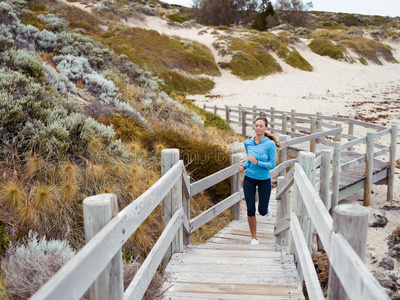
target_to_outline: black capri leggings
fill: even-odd
[[[247,206],[247,215],[251,217],[255,215],[256,210],[255,203],[256,188],[258,185],[259,202],[258,209],[259,213],[263,216],[267,214],[271,191],[271,179],[263,180],[258,180],[250,178],[245,175],[243,183],[243,188],[246,202]]]

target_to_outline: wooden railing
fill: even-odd
[[[162,177],[149,189],[133,202],[118,213],[116,196],[111,194],[98,195],[84,199],[84,215],[86,240],[87,244],[43,286],[30,298],[36,300],[49,299],[80,299],[88,289],[92,299],[141,299],[160,264],[165,267],[172,254],[183,251],[183,246],[189,244],[190,234],[225,210],[231,207],[233,219],[239,219],[240,215],[239,201],[243,198],[243,191],[240,187],[240,174],[237,167],[240,161],[239,154],[232,155],[232,166],[211,175],[194,183],[190,183],[183,162],[179,158],[179,149],[167,149],[162,151]],[[288,140],[286,135],[281,137],[283,146],[279,154],[279,165],[271,171],[271,177],[287,174],[285,178],[279,178],[277,195],[280,200],[275,233],[279,242],[284,246],[290,242],[286,236],[290,227],[298,242],[291,243],[297,247],[297,258],[308,257],[306,264],[302,263],[303,268],[308,269],[310,255],[304,253],[300,234],[296,233],[299,227],[290,209],[289,202],[281,199],[289,199],[294,181],[299,188],[301,182],[309,186],[296,162],[301,162],[302,155],[290,160],[285,160],[291,147],[309,140],[311,144],[318,142],[330,144],[340,154],[341,145],[339,141],[344,128],[318,123],[313,116],[309,124],[314,124],[309,135],[295,132],[300,126],[292,125],[301,121],[293,111],[291,119],[284,112],[273,111],[270,116],[272,128],[276,130],[278,114],[282,115],[282,130],[295,138]],[[123,291],[121,247],[150,214],[162,202],[163,206],[163,232],[127,289]],[[348,251],[348,246],[341,236],[333,233],[329,214],[322,212],[321,204],[317,198],[315,188],[308,188],[301,195],[321,238],[322,243],[327,252],[335,253],[341,249]],[[190,198],[202,191],[231,177],[231,195],[197,217],[190,219]],[[338,181],[334,176],[340,172],[339,157],[335,153],[332,159],[333,171],[333,189],[331,193],[328,186],[330,179],[329,171],[331,160],[330,154],[322,151],[313,163],[313,167],[321,167],[321,180],[317,186],[323,202],[333,207],[332,194],[338,194]],[[341,280],[343,271],[337,264],[341,264],[337,256],[333,255],[331,263]],[[364,141],[349,135],[348,139],[354,142],[345,146],[351,147]],[[315,285],[315,275],[305,274],[307,284],[314,282],[310,289]],[[240,120],[246,120],[246,112],[238,110]],[[363,269],[364,275],[376,285],[372,278]],[[334,135],[335,144],[326,139]],[[392,137],[396,134],[395,127],[390,130]],[[307,218],[305,210],[300,218]],[[321,131],[323,126],[328,127],[327,131]],[[292,166],[291,170],[286,174],[286,169]],[[371,137],[367,137],[366,142],[371,142]],[[379,151],[372,156],[380,154],[384,151]],[[244,121],[244,129],[249,125]],[[306,232],[311,232],[311,224]],[[391,144],[390,153],[394,151]],[[293,130],[289,133],[286,128]],[[309,276],[314,276],[310,281]]]
[[[293,146],[302,142],[310,141],[309,151],[317,154],[317,144],[321,143],[333,149],[333,158],[332,201],[332,208],[341,200],[359,190],[364,188],[364,206],[370,206],[372,184],[387,179],[387,201],[393,201],[394,189],[394,175],[396,160],[397,125],[393,125],[389,128],[357,120],[352,115],[348,118],[325,116],[321,113],[313,114],[298,113],[294,109],[290,112],[280,111],[273,108],[265,109],[255,107],[231,106],[220,107],[204,105],[204,109],[212,109],[214,113],[225,112],[225,118],[228,123],[239,125],[243,136],[247,138],[247,129],[254,127],[254,120],[261,115],[269,118],[269,131],[280,134],[283,147],[280,151],[280,164],[288,156],[297,157],[299,150]],[[365,172],[366,178],[350,188],[339,192],[339,173],[365,163]],[[340,166],[341,151],[352,150],[361,144],[366,144],[366,151],[360,152],[363,156]],[[373,175],[374,163],[374,158],[389,153],[389,171],[385,170]],[[390,145],[384,145],[376,141],[386,135],[390,136]],[[355,135],[356,127],[365,136],[359,137]],[[329,132],[334,133],[334,138],[327,138]],[[342,133],[347,126],[347,134]],[[342,139],[347,139],[347,143],[343,143]],[[304,137],[304,141],[297,138]],[[343,129],[337,131],[338,127]],[[288,139],[295,136],[295,139]],[[323,133],[319,137],[318,133]],[[375,147],[379,150],[374,151]]]
[[[368,210],[363,207],[347,204],[336,206],[333,211],[333,220],[328,211],[327,204],[323,202],[314,187],[315,183],[315,154],[301,152],[299,159],[300,163],[296,163],[292,169],[285,176],[278,179],[278,185],[276,195],[278,201],[277,212],[277,219],[275,233],[278,242],[283,246],[288,247],[290,254],[294,254],[297,262],[300,279],[304,276],[308,294],[310,299],[325,299],[310,254],[314,227],[318,233],[318,238],[329,258],[330,266],[328,294],[328,299],[390,299],[384,290],[365,266],[365,259],[368,223]],[[321,167],[330,164],[329,156],[323,155]],[[321,174],[321,184],[327,172]]]

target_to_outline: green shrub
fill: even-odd
[[[182,44],[179,40],[171,38],[165,35],[161,35],[157,32],[153,30],[146,30],[137,28],[117,27],[102,36],[102,41],[111,48],[119,55],[123,54],[140,67],[148,71],[162,79],[171,89],[191,93],[204,93],[210,90],[214,84],[210,79],[195,79],[187,77],[175,71],[175,69],[191,74],[196,75],[204,74],[214,76],[220,74],[211,52],[207,47],[196,42],[191,45]]]
[[[345,48],[342,46],[335,45],[333,42],[327,39],[321,38],[317,38],[312,40],[310,44],[308,46],[313,52],[322,56],[328,56],[336,60],[344,59],[345,58],[344,54]]]
[[[227,134],[234,135],[234,132],[228,123],[218,115],[215,114],[211,112],[205,110],[195,105],[189,100],[185,98],[184,98],[183,102],[187,105],[195,112],[203,118],[205,127],[215,127],[219,129],[227,132]]]
[[[190,18],[189,17],[176,14],[169,14],[171,15],[167,15],[167,17],[170,21],[179,23],[183,23],[190,20]]]
[[[359,60],[361,64],[366,65],[364,66],[368,65],[368,64],[365,58],[363,57],[359,57],[358,60]]]
[[[262,76],[270,75],[277,72],[281,72],[282,68],[278,63],[263,45],[262,43],[251,41],[247,41],[237,38],[233,38],[231,42],[230,49],[233,53],[231,62],[225,65],[231,69],[233,74],[244,80],[252,80]]]
[[[379,58],[380,56],[387,61],[397,63],[397,61],[393,55],[392,51],[390,46],[381,43],[376,41],[363,38],[359,37],[353,37],[352,39],[342,40],[341,39],[341,43],[352,49],[355,53],[364,58],[372,61],[377,64],[381,65],[382,64]]]
[[[1,222],[0,220],[0,253],[4,253],[3,252],[9,245],[9,244],[12,239],[8,232],[7,233],[6,225]]]
[[[313,71],[313,68],[308,61],[301,56],[299,52],[295,49],[290,50],[287,46],[285,48],[277,52],[278,56],[282,58],[287,64],[295,68],[306,71]]]
[[[186,169],[191,175],[193,181],[197,181],[225,168],[230,166],[230,156],[229,152],[220,146],[211,143],[204,139],[197,139],[190,135],[190,133],[184,134],[170,129],[156,130],[152,141],[144,142],[147,144],[151,144],[155,142],[154,139],[163,144],[168,148],[178,148],[180,151],[180,158],[183,159]],[[228,179],[206,190],[213,196],[215,203],[229,196],[230,194],[230,180]]]
[[[21,48],[20,50],[11,50],[4,52],[0,55],[0,63],[4,66],[6,66],[11,69],[22,73],[32,78],[35,82],[40,83],[44,83],[46,79],[45,76],[45,71],[43,66],[43,62],[40,56],[34,52],[30,52]]]

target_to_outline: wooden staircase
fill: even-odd
[[[250,245],[251,237],[248,226],[246,212],[242,212],[240,220],[233,221],[204,244],[191,244],[187,246],[183,253],[177,253],[173,255],[165,271],[166,278],[164,299],[280,299],[304,299],[300,282],[292,256],[288,255],[279,245],[275,244],[274,227],[275,222],[276,202],[271,194],[270,208],[274,217],[270,220],[257,214],[257,229],[260,245]]]

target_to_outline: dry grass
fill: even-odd
[[[2,201],[7,207],[11,208],[15,208],[22,207],[26,199],[26,195],[21,183],[20,183],[12,181],[8,182],[4,183],[6,184],[1,185],[0,195],[2,199]]]

